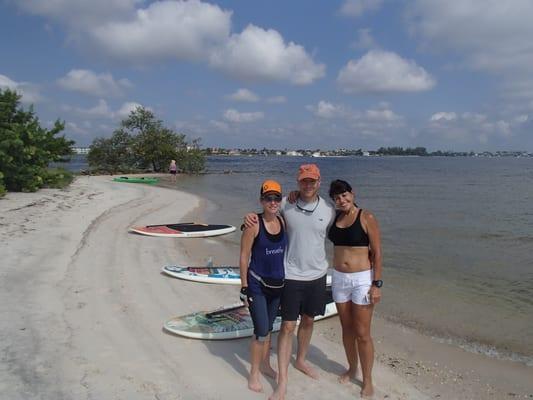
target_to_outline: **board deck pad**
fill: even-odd
[[[166,266],[161,269],[166,274],[181,279],[198,282],[239,285],[241,284],[239,267],[233,266],[215,266],[211,267],[191,266]]]
[[[236,285],[241,285],[239,266],[227,266],[223,265],[210,267],[204,266],[196,266],[176,265],[174,266],[166,266],[162,268],[162,272],[170,276],[180,279],[203,283],[227,284]],[[326,285],[331,286],[331,275],[328,273],[326,280]]]
[[[248,337],[253,335],[253,323],[247,307],[241,303],[226,306],[216,310],[208,311],[202,311],[178,317],[173,318],[165,322],[163,326],[165,330],[180,336],[197,339],[214,340],[234,339],[239,338]],[[315,317],[315,321],[336,315],[337,311],[335,304],[332,300],[326,305],[326,310],[324,315]],[[277,316],[273,325],[273,332],[279,331],[281,324],[281,317]]]
[[[181,223],[156,225],[138,226],[130,228],[130,231],[133,232],[144,235],[162,237],[178,237],[182,238],[193,237],[207,237],[221,235],[233,232],[236,228],[230,225],[224,225],[204,224],[191,222],[189,223]]]

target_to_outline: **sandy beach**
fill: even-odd
[[[239,254],[223,253],[224,238],[188,239],[151,238],[128,233],[128,227],[137,224],[169,223],[202,218],[203,199],[181,191],[145,185],[113,183],[109,177],[78,177],[71,186],[63,190],[44,189],[36,193],[10,193],[0,201],[0,318],[0,399],[264,399],[272,392],[274,381],[263,379],[264,394],[251,393],[245,386],[248,367],[248,339],[214,342],[186,339],[164,333],[162,323],[171,317],[236,302],[238,289],[234,287],[196,284],[167,277],[160,273],[161,266],[179,263],[197,263],[216,250],[218,262],[235,263]],[[533,398],[532,368],[519,363],[495,360],[435,341],[377,317],[373,326],[377,353],[374,374],[378,399],[494,399]],[[339,320],[335,317],[316,324],[309,359],[320,371],[320,381],[314,381],[290,367],[288,399],[359,399],[359,384],[338,385],[337,376],[344,370],[345,358],[341,344]]]

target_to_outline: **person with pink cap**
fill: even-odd
[[[285,283],[281,299],[281,309],[282,323],[278,339],[278,384],[270,399],[277,400],[285,398],[288,381],[288,368],[292,352],[292,343],[298,320],[300,318],[297,336],[298,343],[295,366],[299,370],[314,379],[319,379],[318,372],[310,366],[306,359],[312,335],[315,316],[324,314],[326,302],[326,278],[329,265],[326,257],[325,244],[326,234],[335,217],[335,210],[332,204],[319,196],[320,182],[320,170],[316,164],[304,164],[299,167],[297,177],[299,196],[293,204],[283,197],[280,211],[286,223],[286,228],[289,240],[284,259]],[[245,227],[257,225],[257,214],[246,214]]]

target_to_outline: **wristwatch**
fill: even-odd
[[[381,288],[383,285],[383,281],[381,280],[373,280],[372,283],[372,285],[378,288]]]

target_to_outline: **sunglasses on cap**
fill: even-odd
[[[276,202],[278,203],[282,201],[282,196],[278,194],[271,194],[267,195],[263,195],[260,199],[266,202]]]

